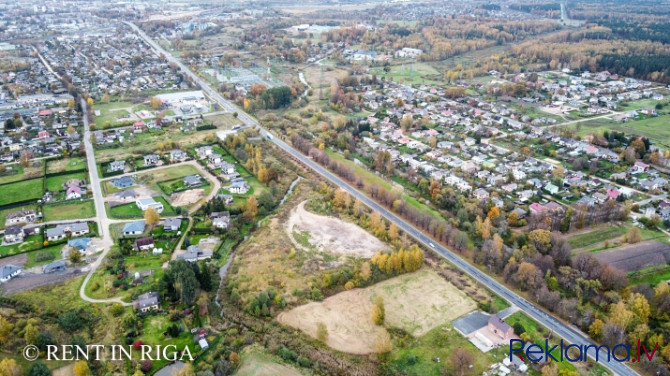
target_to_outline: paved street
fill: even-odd
[[[267,130],[260,128],[263,136],[269,139],[293,157],[312,169],[336,185],[346,190],[354,197],[361,200],[368,206],[382,215],[425,246],[432,249],[447,260],[461,269],[498,295],[519,308],[534,319],[550,329],[570,343],[581,344],[593,344],[587,336],[575,327],[560,320],[531,303],[481,271],[449,250],[419,231],[411,225],[354,188],[344,181],[299,152],[278,138],[270,135]],[[189,75],[211,98],[230,111],[238,113],[238,118],[250,126],[259,126],[251,117],[224,99],[204,81],[191,71],[177,59],[159,46],[132,23],[126,23],[131,27],[149,44],[153,47],[157,54],[164,54],[168,60],[180,66],[184,74]],[[617,375],[636,375],[637,373],[624,364],[613,361],[609,362],[604,361],[607,355],[602,350],[600,362]]]

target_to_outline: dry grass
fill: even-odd
[[[242,360],[238,368],[234,374],[236,376],[301,376],[300,372],[294,368],[281,364],[263,350],[255,346],[244,348],[241,356]]]
[[[370,258],[377,252],[388,248],[384,243],[358,226],[352,223],[346,222],[336,218],[320,215],[305,210],[305,200],[291,211],[291,215],[285,226],[287,233],[291,236],[294,231],[302,233],[307,232],[309,236],[308,242],[319,251],[328,251],[339,254]],[[296,247],[301,247],[296,242]]]
[[[373,323],[371,319],[371,311],[376,297],[381,296],[384,300],[386,316],[385,326],[399,328],[415,336],[421,336],[431,330],[475,309],[475,302],[430,269],[425,268],[417,272],[399,276],[366,288],[347,291],[330,297],[319,303],[310,303],[280,314],[277,318],[281,323],[301,330],[312,337],[316,337],[317,324],[322,321],[328,328],[327,345],[339,351],[356,354],[367,354],[375,352],[378,339],[386,334],[386,329]]]

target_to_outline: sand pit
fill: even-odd
[[[416,337],[420,336],[477,308],[475,302],[430,269],[425,268],[416,272],[395,277],[370,287],[343,292],[319,302],[313,302],[280,314],[276,319],[281,323],[301,330],[312,337],[316,337],[317,323],[322,322],[327,326],[328,332],[327,346],[340,351],[355,354],[368,354],[374,352],[377,340],[387,330],[372,323],[371,316],[372,305],[377,295],[381,295],[384,299],[386,315],[385,325],[402,329]]]
[[[170,204],[173,206],[187,206],[193,204],[197,202],[204,197],[204,189],[193,189],[182,192],[172,194],[170,198]]]
[[[368,258],[372,257],[377,252],[387,248],[385,244],[355,224],[346,222],[336,218],[319,215],[310,212],[305,209],[306,200],[292,210],[291,214],[285,226],[286,231],[291,239],[294,240],[293,232],[303,233],[301,232],[309,232],[309,243],[321,251],[328,251],[345,255],[351,255]]]

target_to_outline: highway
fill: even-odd
[[[341,179],[270,133],[264,129],[251,117],[226,100],[199,77],[172,55],[168,53],[132,23],[125,23],[133,29],[153,48],[158,55],[164,54],[168,60],[178,65],[186,75],[190,76],[209,96],[227,110],[238,113],[238,118],[248,126],[255,126],[259,128],[262,136],[267,138],[290,155],[312,169],[325,178],[345,190],[352,196],[360,200],[373,210],[378,212],[389,221],[394,223],[401,229],[428,248],[432,250],[477,280],[496,294],[518,307],[528,315],[570,343],[584,345],[594,344],[588,337],[578,329],[554,317],[517,294],[475,267],[415,228],[411,225]],[[607,362],[607,353],[600,351],[600,363],[606,367],[615,374],[625,376],[638,374],[625,364],[614,361]]]

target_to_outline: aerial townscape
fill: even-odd
[[[658,0],[338,0],[165,1],[3,0],[0,9],[0,376],[224,376],[411,375],[486,376],[670,376],[670,2]]]

